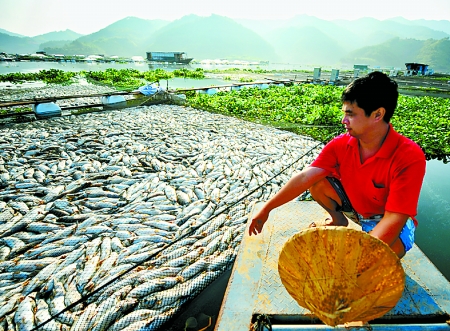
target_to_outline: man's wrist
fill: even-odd
[[[269,215],[269,214],[273,208],[271,208],[271,206],[267,203],[261,208],[261,212],[262,212],[267,215]]]

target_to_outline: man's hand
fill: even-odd
[[[249,235],[251,236],[252,234],[256,235],[262,232],[262,229],[264,225],[268,218],[268,214],[264,210],[260,210],[255,216],[252,220],[250,225],[249,228]]]
[[[267,221],[270,211],[292,200],[300,195],[314,184],[328,175],[329,171],[323,169],[309,166],[294,176],[275,194],[253,218],[249,228],[249,235],[255,234],[256,235],[261,232],[265,222]]]
[[[384,217],[380,221],[369,234],[383,241],[390,246],[393,251],[397,254],[399,258],[403,257],[405,253],[404,245],[399,238],[400,233],[405,225],[409,217],[409,215],[404,214],[395,212],[385,211]]]

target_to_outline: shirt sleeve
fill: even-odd
[[[326,170],[330,172],[332,176],[339,178],[339,165],[338,158],[340,145],[342,145],[342,136],[338,136],[332,140],[327,144],[325,146],[321,151],[318,156],[311,164],[312,167],[317,167]]]

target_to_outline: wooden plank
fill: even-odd
[[[289,203],[273,211],[264,228],[263,232],[257,236],[248,236],[248,223],[232,273],[219,315],[215,330],[221,331],[236,330],[249,330],[253,313],[257,311],[262,313],[261,308],[257,303],[262,301],[269,310],[276,309],[271,307],[276,303],[267,293],[259,293],[260,284],[265,282],[262,278],[263,268],[276,268],[274,264],[268,265],[267,259],[272,245],[275,245],[273,236],[288,237],[289,228],[298,229],[306,227],[313,221],[319,223],[326,215],[323,209],[315,203],[310,208],[302,209],[295,203]],[[280,289],[281,280],[273,290],[276,294]],[[263,204],[257,204],[254,209],[253,214],[261,208]],[[304,310],[297,305],[294,309]],[[286,290],[282,288],[287,294]]]

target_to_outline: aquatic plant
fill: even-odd
[[[249,77],[241,77],[239,80],[239,81],[244,83],[247,82],[253,82],[254,80],[253,78]]]
[[[118,69],[109,68],[103,71],[95,71],[81,72],[82,75],[86,77],[88,81],[97,84],[103,84],[121,89],[136,88],[140,86],[144,83],[144,74],[138,70],[129,68],[117,70]]]
[[[342,87],[304,84],[287,87],[272,86],[268,89],[249,88],[238,91],[220,92],[214,95],[200,94],[187,94],[189,106],[234,116],[248,120],[272,125],[287,130],[312,137],[325,142],[332,133],[337,131],[344,132],[340,122],[342,114],[340,97],[342,92]],[[450,99],[435,97],[413,97],[400,95],[396,112],[391,120],[397,131],[414,140],[422,147],[428,159],[435,158],[447,161],[450,156]]]
[[[173,71],[173,75],[176,77],[188,78],[197,79],[203,79],[205,78],[204,71],[202,68],[198,68],[195,70],[189,70],[185,68],[180,68],[182,69],[177,69]]]
[[[62,70],[56,69],[51,69],[47,70],[41,70],[36,73],[11,73],[0,75],[0,82],[4,82],[21,83],[27,81],[42,81],[46,83],[61,84],[69,84],[73,82],[73,78],[78,74],[75,72],[67,72]]]

